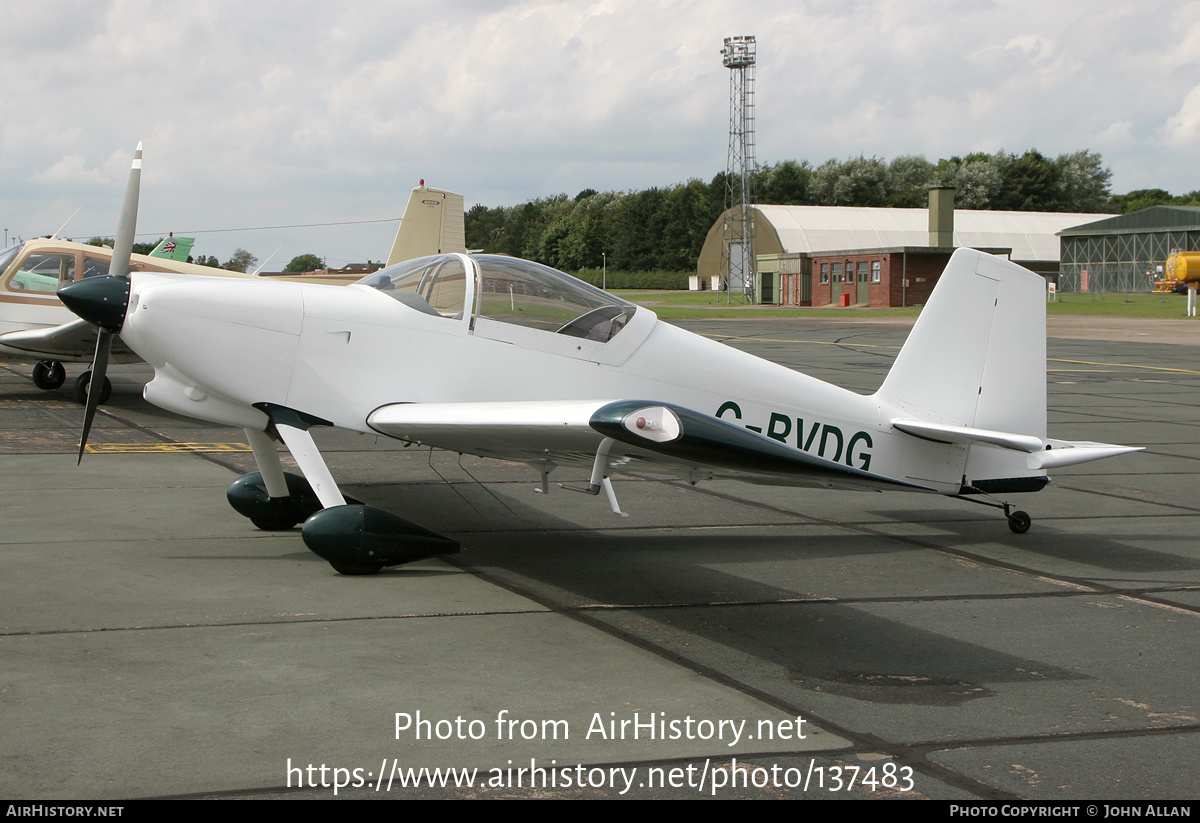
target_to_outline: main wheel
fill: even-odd
[[[381,563],[377,563],[360,566],[328,561],[334,570],[340,574],[350,576],[360,576],[371,575],[379,573],[385,566]]]
[[[1008,516],[1008,524],[1011,531],[1017,534],[1024,534],[1031,528],[1031,518],[1025,511],[1016,511]]]
[[[35,385],[39,388],[45,390],[55,390],[62,386],[66,378],[66,373],[64,365],[57,361],[44,360],[38,362],[33,369],[32,378]]]
[[[293,529],[300,521],[292,515],[285,515],[276,514],[274,515],[254,515],[249,518],[258,529],[266,531],[284,531]]]
[[[81,374],[75,381],[74,390],[75,399],[81,404],[86,404],[87,400],[91,375],[90,369]],[[106,403],[110,398],[112,390],[112,386],[110,380],[105,376],[104,380],[97,403],[102,404]]]

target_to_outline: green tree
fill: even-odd
[[[289,272],[310,272],[325,268],[323,262],[319,256],[309,253],[295,256],[283,270]]]
[[[809,203],[809,185],[813,171],[807,161],[786,160],[773,165],[764,165],[758,173],[756,181],[756,188],[759,202],[774,205],[801,205]]]
[[[253,268],[258,262],[258,258],[248,251],[242,248],[238,248],[227,262],[221,267],[227,270],[240,272],[244,273]]]
[[[1081,212],[1104,212],[1111,211],[1115,208],[1110,194],[1111,170],[1104,168],[1100,154],[1084,150],[1068,154],[1060,154],[1056,160],[1059,171],[1061,191],[1061,201],[1066,210]]]
[[[913,208],[926,206],[928,202],[928,190],[935,172],[935,167],[922,156],[904,155],[893,159],[887,166],[885,182],[886,192],[886,205],[890,207],[902,207]]]
[[[1002,167],[1008,157],[1000,153],[993,155],[976,151],[962,158],[956,156],[938,161],[931,179],[931,184],[955,188],[955,203],[957,208],[972,209],[990,209],[1002,186]]]
[[[815,203],[825,205],[880,207],[885,205],[887,197],[887,168],[880,158],[859,156],[842,161],[830,158],[813,172],[811,183]]]
[[[466,212],[464,222],[467,249],[480,249],[490,252],[499,251],[497,244],[504,231],[508,218],[508,210],[500,207],[492,208],[477,204]]]
[[[990,207],[1001,210],[1034,211],[1068,211],[1063,202],[1061,173],[1057,165],[1034,148],[1020,156],[1008,155],[1001,169],[1002,183],[1001,190]]]
[[[1162,189],[1144,189],[1132,191],[1123,195],[1116,195],[1111,198],[1113,206],[1119,213],[1128,213],[1155,206],[1165,205],[1178,206],[1200,206],[1200,191],[1194,191],[1184,195],[1176,196]]]
[[[221,268],[219,260],[214,256],[199,255],[195,260],[196,265],[206,266],[214,268]]]

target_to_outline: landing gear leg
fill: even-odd
[[[233,482],[227,491],[227,498],[233,508],[252,522],[259,529],[267,531],[287,531],[321,509],[321,504],[313,490],[303,477],[283,472],[275,442],[262,430],[245,429],[245,433],[253,451],[259,471],[242,476]]]
[[[307,547],[328,562],[338,572],[345,575],[372,575],[386,567],[456,552],[460,549],[458,543],[381,509],[347,501],[338,488],[309,431],[311,425],[329,425],[289,409],[267,404],[257,406],[271,417],[276,431],[298,464],[322,508],[305,520],[302,535]]]
[[[959,494],[955,496],[965,501],[995,508],[1003,509],[1010,530],[1016,534],[1023,534],[1029,531],[1032,521],[1029,514],[1021,510],[1013,510],[1011,503],[978,499]]]

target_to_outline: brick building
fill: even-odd
[[[757,302],[785,305],[840,306],[847,299],[847,305],[898,306],[923,304],[955,247],[969,247],[1008,257],[1023,266],[1047,275],[1057,273],[1059,265],[1059,231],[1111,215],[1031,212],[1008,212],[953,209],[951,191],[937,188],[931,191],[931,209],[917,209],[759,205],[754,207],[760,275],[756,286]],[[710,229],[698,263],[698,280],[705,285],[721,281],[721,218]]]

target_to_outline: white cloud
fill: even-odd
[[[1194,151],[1200,149],[1200,84],[1191,89],[1184,99],[1178,111],[1166,120],[1162,130],[1163,139],[1169,146]]]
[[[475,0],[375,3],[367,0],[168,3],[134,0],[45,0],[8,7],[0,34],[0,186],[0,218],[26,236],[55,228],[25,224],[75,188],[86,205],[74,225],[109,233],[132,145],[147,141],[142,224],[149,230],[261,225],[394,216],[419,177],[493,206],[585,188],[640,188],[715,175],[725,164],[729,79],[718,54],[723,36],[752,33],[758,37],[757,126],[760,161],[922,153],[931,159],[982,150],[1103,151],[1118,191],[1156,186],[1180,192],[1200,188],[1200,171],[1194,167],[1200,112],[1195,70],[1200,40],[1200,0],[1151,5],[1124,0],[1048,4],[1031,0],[935,0],[919,8],[899,0],[579,0]],[[340,259],[383,254],[392,228],[293,232],[281,256],[313,250]],[[226,257],[236,245],[275,246],[274,237],[203,236],[196,251]]]

